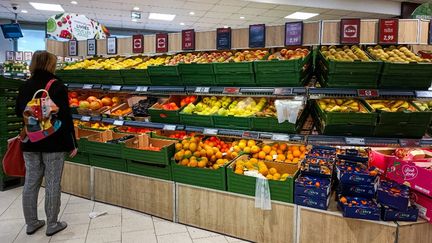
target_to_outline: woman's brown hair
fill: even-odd
[[[53,54],[46,51],[37,51],[33,54],[30,66],[30,71],[32,75],[36,70],[41,70],[46,71],[52,73],[54,73],[56,69],[57,59],[57,57]]]

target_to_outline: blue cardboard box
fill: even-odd
[[[376,184],[355,185],[347,184],[341,184],[338,189],[338,192],[346,196],[360,197],[364,198],[371,199],[375,197],[376,188]]]
[[[336,156],[340,159],[351,161],[359,162],[364,163],[368,161],[368,156],[362,156],[360,152],[358,150],[354,149],[344,149],[346,150],[342,150],[340,154],[339,154]]]
[[[346,165],[337,165],[336,168],[337,177],[341,184],[353,184],[357,185],[372,184],[376,182],[377,181],[377,177],[378,171],[373,167],[369,167],[369,169],[366,165],[358,164],[356,166]]]
[[[330,193],[331,188],[331,184],[330,179],[324,178],[319,178],[307,176],[300,176],[296,179],[295,184],[295,189],[294,191],[295,195],[304,196],[313,198],[317,199],[326,200],[328,197]]]
[[[317,198],[313,198],[306,196],[296,195],[295,194],[294,199],[295,204],[308,207],[320,209],[325,210],[327,210],[329,204],[330,198],[329,196],[326,200],[315,199]]]
[[[378,187],[377,192],[377,200],[380,204],[396,209],[400,211],[406,211],[408,207],[409,203],[409,187],[397,183],[392,181],[381,180]]]
[[[382,215],[382,220],[387,221],[403,221],[416,222],[417,220],[419,211],[417,207],[413,206],[409,206],[406,211],[401,211],[391,208],[387,206],[381,205]]]
[[[355,197],[350,197],[340,197],[338,203],[338,207],[342,212],[344,217],[353,218],[372,220],[379,220],[381,215],[381,211],[377,204],[372,200],[363,198]]]
[[[315,176],[330,177],[333,173],[333,169],[334,167],[333,163],[335,162],[326,158],[309,156],[302,161],[300,168],[300,172],[301,170],[302,174]]]

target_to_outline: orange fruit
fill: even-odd
[[[274,150],[272,150],[269,155],[272,156],[279,154]]]
[[[276,143],[272,145],[273,148],[278,149],[279,148],[279,144],[277,143]]]
[[[295,158],[294,157],[292,154],[288,154],[287,157],[288,160],[291,161]]]
[[[184,158],[190,158],[192,155],[191,151],[188,150],[184,152]]]
[[[298,163],[299,162],[299,158],[295,158],[291,161],[294,163]]]
[[[280,150],[285,151],[288,149],[288,145],[285,143],[284,143],[280,145],[279,148]]]
[[[237,145],[233,147],[233,150],[236,152],[240,152],[241,150],[241,148]]]
[[[243,170],[237,170],[236,168],[235,173],[238,174],[243,174]]]
[[[278,173],[274,173],[276,174],[273,174],[273,180],[279,180],[281,177],[282,176]]]
[[[204,168],[205,167],[207,163],[204,161],[199,161],[198,164],[199,169],[200,168]]]
[[[251,148],[249,147],[245,147],[243,150],[243,152],[249,154],[251,152]]]
[[[183,148],[184,150],[188,150],[190,145],[190,144],[191,143],[187,142],[183,144]]]
[[[199,151],[195,151],[193,154],[193,156],[197,157],[201,157],[201,153]]]
[[[190,161],[189,164],[190,167],[197,167],[198,164],[197,161],[193,160],[195,161]]]
[[[209,157],[213,156],[214,152],[212,149],[207,149],[206,152],[207,157]]]
[[[197,147],[196,143],[190,143],[189,145],[189,149],[191,152],[195,152],[197,148]]]
[[[266,155],[265,158],[265,160],[269,161],[273,161],[273,156],[270,155]]]
[[[201,157],[205,157],[207,154],[205,149],[201,149],[200,154]]]
[[[286,159],[285,155],[281,154],[278,154],[277,156],[277,160],[280,161],[284,161]]]
[[[180,143],[176,143],[175,148],[178,152],[180,150],[182,149],[182,144]]]
[[[244,149],[247,145],[247,143],[245,142],[240,142],[238,145],[239,148],[240,146],[240,149]]]
[[[269,154],[270,153],[272,149],[269,145],[265,145],[262,149],[262,151],[266,153],[267,154]]]
[[[286,159],[285,162],[287,163],[291,163],[292,161],[288,159]]]
[[[273,178],[273,176],[269,174],[266,176],[267,179],[272,180]]]
[[[215,162],[217,159],[216,155],[212,155],[210,159],[211,162]]]
[[[180,164],[184,166],[187,166],[189,164],[189,160],[187,159],[183,159]]]
[[[220,168],[219,164],[214,164],[213,166],[213,170],[214,169],[216,170]]]
[[[256,159],[257,159],[259,154],[257,153],[256,153],[251,156]]]
[[[276,169],[272,167],[272,168],[269,169],[269,173],[272,175],[276,174],[277,172],[277,170]]]
[[[248,140],[247,142],[247,146],[251,147],[257,144],[256,143],[254,140]]]
[[[258,158],[261,159],[265,159],[266,155],[267,154],[263,151],[260,151],[258,154]]]
[[[302,153],[300,156],[301,159],[305,158],[305,153]]]
[[[252,146],[251,147],[251,153],[253,153],[254,154],[259,152],[260,150],[258,146],[254,145]]]
[[[265,176],[268,174],[268,170],[267,167],[260,167],[259,169],[259,173],[260,173]]]
[[[250,161],[252,164],[257,164],[258,162],[259,161],[255,158],[251,158]]]
[[[302,145],[301,145],[299,149],[301,152],[305,152],[306,150],[306,146]]]
[[[292,151],[297,150],[299,150],[299,146],[295,145],[290,146],[292,147]]]
[[[182,159],[184,155],[184,151],[180,151],[176,153],[174,157],[175,159],[175,160],[179,161],[182,160]]]
[[[217,159],[221,159],[223,156],[223,154],[222,153],[218,151],[215,155]]]
[[[231,154],[231,158],[233,158],[233,159],[237,157],[238,155],[238,153],[236,152],[232,152]]]
[[[281,149],[277,149],[279,150],[276,150],[277,154],[283,154],[283,151]]]
[[[298,158],[298,156],[299,158],[301,154],[300,150],[296,149],[298,150],[294,150],[293,152],[293,156]]]

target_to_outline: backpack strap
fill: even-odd
[[[55,79],[51,79],[47,84],[45,88],[46,91],[48,92],[52,84],[56,81]],[[46,98],[47,94],[45,92],[42,94],[42,98]]]

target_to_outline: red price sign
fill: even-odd
[[[190,29],[188,30],[182,30],[182,50],[194,50],[195,48],[195,34],[194,29]]]
[[[158,34],[156,34],[156,52],[159,53],[168,52],[168,34],[160,33]]]
[[[360,19],[341,19],[340,26],[340,43],[343,44],[356,44],[360,43],[360,23],[361,23]]]
[[[144,49],[144,39],[143,35],[133,35],[132,42],[133,49],[133,53],[143,53]]]
[[[380,19],[379,22],[379,36],[378,43],[381,44],[397,44],[398,42],[398,19]]]
[[[361,97],[379,97],[379,91],[375,89],[367,90],[369,89],[359,89],[358,92],[358,96]]]
[[[240,92],[240,88],[234,87],[225,87],[223,91],[223,93],[230,94],[238,94]]]

